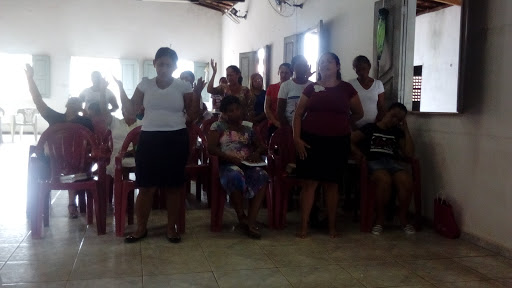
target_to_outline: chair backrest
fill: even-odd
[[[189,165],[197,165],[199,164],[204,165],[208,163],[209,156],[207,149],[207,140],[202,130],[199,126],[194,124],[187,125],[189,137],[189,155],[187,163]]]
[[[23,117],[23,122],[19,123],[20,124],[24,124],[29,125],[34,123],[36,115],[39,114],[37,109],[33,108],[23,108],[17,110],[17,114],[21,114]]]
[[[50,158],[52,177],[53,179],[62,175],[69,175],[87,172],[90,172],[91,164],[99,159],[100,155],[99,146],[93,133],[88,129],[80,124],[70,123],[58,123],[50,126],[42,135],[36,147],[37,155],[44,153]]]
[[[201,125],[201,129],[204,135],[208,135],[210,129],[212,124],[218,121],[219,119],[218,115],[216,118],[215,116],[211,118],[204,121],[203,122]]]
[[[131,144],[132,147],[135,152],[139,141],[142,126],[138,126],[134,128],[127,134],[127,135],[122,145],[118,155],[119,155],[123,158],[125,154],[127,151]]]
[[[268,145],[268,121],[266,120],[254,126],[254,130],[256,134],[257,137],[266,145]]]
[[[268,156],[274,159],[279,156],[281,167],[276,167],[276,169],[283,170],[288,163],[296,163],[296,154],[295,145],[293,139],[293,132],[291,126],[285,126],[277,129],[272,136],[269,143],[268,148]]]

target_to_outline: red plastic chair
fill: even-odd
[[[100,148],[93,133],[83,126],[78,124],[70,123],[63,123],[50,126],[42,135],[36,147],[36,154],[42,155],[46,150],[50,160],[51,173],[50,180],[39,180],[37,198],[34,209],[31,214],[31,220],[32,238],[42,238],[42,231],[43,217],[45,226],[49,226],[49,203],[51,190],[86,190],[88,195],[88,199],[93,199],[98,235],[106,234],[106,204],[104,194],[105,191],[99,186],[100,181],[91,177],[81,181],[66,183],[61,181],[61,176],[66,175],[74,175],[82,173],[91,173],[90,168],[94,162],[100,167],[106,166],[104,158],[101,154]],[[92,210],[93,208],[93,201],[87,201],[87,216],[88,224],[92,224],[93,220]],[[33,170],[37,171],[37,167]]]
[[[361,212],[360,229],[361,232],[370,232],[372,228],[375,216],[375,189],[374,184],[370,179],[368,172],[367,162],[363,160],[360,166],[360,214]],[[421,230],[422,226],[421,199],[421,177],[419,160],[415,158],[408,160],[411,166],[413,181],[413,193],[415,213],[415,219],[414,226],[417,231]]]
[[[199,203],[201,200],[201,187],[202,185],[207,193],[208,206],[211,207],[210,199],[209,176],[209,155],[207,149],[207,140],[202,130],[196,124],[192,124],[187,127],[189,135],[189,156],[185,170],[187,179],[186,188],[186,194],[190,193],[192,180],[196,181],[196,199]]]
[[[226,193],[222,186],[220,182],[219,167],[219,161],[217,156],[210,155],[211,189],[211,232],[220,232],[222,229],[224,207],[227,198]],[[274,213],[272,191],[272,186],[268,185],[266,192],[266,199],[268,214],[268,224],[269,228],[274,228]]]
[[[290,126],[286,126],[280,128],[275,131],[270,140],[268,150],[268,159],[273,186],[274,204],[274,227],[277,229],[283,229],[286,225],[286,216],[288,208],[288,204],[289,192],[293,186],[300,185],[299,181],[287,172],[286,169],[287,165],[296,161],[296,155],[295,146],[293,140],[293,132]]]
[[[126,218],[126,214],[128,214],[128,224],[133,224],[133,205],[128,205],[130,200],[133,204],[134,196],[134,190],[138,188],[135,181],[129,179],[129,174],[134,172],[134,167],[122,167],[122,161],[125,157],[129,147],[131,146],[136,151],[142,126],[138,126],[129,132],[118,154],[115,158],[114,191],[115,218],[116,236],[120,237],[124,237]],[[181,199],[180,213],[178,221],[178,233],[185,233],[185,194],[182,192]],[[165,197],[161,197],[160,201],[165,201]]]
[[[219,115],[217,114],[213,114],[215,115],[211,118],[204,121],[203,122],[200,127],[204,135],[208,135],[211,125],[219,120]]]
[[[257,136],[265,145],[268,145],[268,120],[265,120],[254,126],[254,129]]]

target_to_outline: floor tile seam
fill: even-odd
[[[220,287],[219,281],[213,270],[212,263],[211,265],[210,261],[207,256],[204,248],[203,245],[202,246],[200,242],[199,246],[203,254],[203,256],[206,260],[210,269],[210,274],[211,272],[213,276],[218,287]],[[194,233],[194,238],[198,239],[196,235]]]
[[[436,282],[431,281],[427,279],[428,278],[422,276],[411,269],[404,265],[405,264],[400,262],[402,261],[397,260],[396,263],[401,266],[405,269],[411,273],[412,273],[417,276],[421,279],[430,284],[436,287],[437,287]],[[438,282],[437,284],[439,284]]]
[[[86,229],[85,229],[81,238],[83,238],[82,239],[78,248],[78,250],[74,261],[68,276],[67,281],[69,281],[71,280],[71,276],[74,270],[77,265],[78,259],[79,254],[80,256],[80,251],[81,251],[84,244],[85,238],[86,233],[89,228],[89,225],[86,225]]]
[[[472,271],[477,273],[485,277],[487,281],[488,280],[503,279],[512,279],[512,277],[508,278],[494,278],[485,274],[484,273],[477,270],[469,266],[464,264],[464,263],[457,261],[455,259],[451,259],[455,262],[463,266],[468,269],[472,270]],[[460,258],[462,258],[461,256]]]
[[[0,271],[6,263],[10,260],[16,251],[21,245],[24,241],[29,234],[30,236],[31,231],[27,232],[26,234],[21,241],[17,244],[14,245],[17,245],[15,249],[10,253],[9,257],[5,260],[3,265],[0,267]]]
[[[447,258],[461,265],[465,268],[471,270],[471,272],[473,272],[482,276],[484,278],[482,279],[473,280],[463,281],[447,281],[441,283],[452,283],[461,282],[480,281],[484,281],[493,280],[493,278],[486,275],[476,270],[457,261],[456,261],[452,258]],[[439,282],[430,281],[423,277],[417,273],[408,268],[402,263],[398,262],[399,264],[403,266],[407,269],[416,274],[421,278],[434,285],[439,284]],[[435,260],[437,259],[432,259]],[[444,260],[446,259],[441,259]]]

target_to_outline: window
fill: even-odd
[[[7,115],[14,115],[19,108],[28,107],[35,107],[30,94],[24,69],[25,69],[25,64],[32,64],[32,55],[24,54],[14,54],[0,53],[0,79],[0,87],[2,87],[2,92],[0,95],[0,107],[2,107],[6,113],[5,120],[10,119]]]

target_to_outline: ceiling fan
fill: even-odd
[[[303,3],[298,4],[296,0],[268,0],[269,3],[275,11],[277,13],[285,17],[289,17],[293,15],[297,7],[298,8],[303,8]]]

